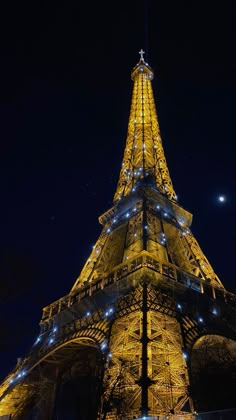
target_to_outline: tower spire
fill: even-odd
[[[136,66],[132,69],[131,77],[134,83],[131,107],[129,120],[127,137],[125,150],[117,188],[114,198],[114,202],[130,194],[141,180],[148,177],[152,180],[154,186],[171,200],[175,201],[177,199],[169,173],[163,149],[159,126],[154,100],[151,82],[154,76],[153,71],[149,65],[144,60],[144,52],[142,48],[139,53],[140,55],[140,60]]]

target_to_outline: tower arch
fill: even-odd
[[[206,334],[197,339],[192,348],[191,355],[190,371],[192,395],[197,411],[203,412],[235,408],[236,369],[236,341],[226,336],[215,334]]]

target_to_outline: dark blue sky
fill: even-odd
[[[1,193],[0,281],[1,319],[0,376],[4,375],[14,366],[17,357],[22,357],[37,336],[42,307],[67,293],[78,275],[100,231],[97,217],[111,206],[122,158],[126,135],[132,89],[130,70],[137,62],[140,48],[148,49],[148,61],[155,73],[153,85],[163,142],[172,179],[181,204],[194,214],[193,231],[202,248],[226,287],[236,290],[234,268],[236,236],[235,223],[235,135],[236,83],[234,2],[226,2],[219,7],[213,2],[187,2],[131,1],[82,3],[70,0],[60,6],[45,1],[37,4],[30,2],[6,5],[2,13],[1,58],[1,157],[0,173]],[[221,207],[216,200],[220,193],[227,194],[227,203]]]

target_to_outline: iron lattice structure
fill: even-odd
[[[234,295],[226,291],[190,230],[192,215],[179,205],[169,173],[163,149],[152,89],[153,71],[142,57],[132,72],[134,87],[124,157],[112,208],[98,219],[104,228],[70,293],[43,309],[40,334],[30,352],[0,385],[0,415],[12,414],[12,419],[44,419],[69,418],[68,413],[63,417],[64,406],[73,405],[73,401],[62,406],[59,400],[69,383],[77,383],[78,394],[73,394],[73,399],[77,401],[76,418],[93,420],[130,420],[135,418],[166,419],[194,419],[196,407],[191,394],[191,354],[196,343],[209,335],[223,336],[236,341],[236,300]],[[195,363],[193,372],[198,371]]]

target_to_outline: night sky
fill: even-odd
[[[235,226],[236,193],[235,188],[235,114],[236,106],[235,13],[232,2],[190,1],[138,1],[82,2],[78,0],[61,3],[44,1],[18,2],[15,6],[9,1],[1,13],[1,73],[0,84],[1,141],[0,168],[1,198],[0,273],[0,331],[1,335],[0,356],[0,378],[15,366],[17,357],[24,356],[38,334],[41,308],[69,292],[101,230],[97,219],[112,203],[122,159],[126,136],[132,90],[130,71],[139,59],[138,51],[143,47],[148,53],[145,58],[155,71],[153,85],[162,137],[171,177],[181,205],[194,214],[192,231],[226,288],[236,291],[235,266],[236,231]],[[227,200],[220,204],[216,198],[223,193]]]

